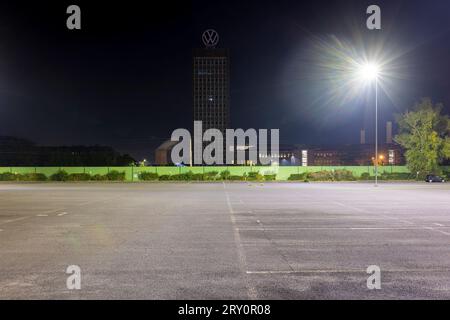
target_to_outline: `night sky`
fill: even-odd
[[[24,2],[18,1],[0,4],[0,134],[23,137],[44,145],[103,144],[130,153],[138,159],[152,156],[154,148],[168,138],[174,129],[192,127],[192,48],[202,47],[201,33],[211,27],[220,33],[219,47],[229,48],[231,53],[231,122],[233,128],[280,128],[281,143],[325,145],[358,143],[360,128],[367,127],[369,142],[372,137],[374,115],[372,98],[369,90],[360,96],[345,100],[340,95],[330,95],[333,85],[329,74],[333,69],[322,68],[328,56],[325,48],[335,39],[358,48],[364,44],[381,48],[386,57],[395,57],[390,65],[394,77],[380,94],[381,123],[393,119],[393,114],[403,111],[425,95],[445,104],[448,113],[450,104],[450,0],[411,1],[283,1],[216,0],[202,1],[125,1],[118,4],[107,1],[84,1]],[[382,31],[369,31],[366,27],[366,7],[377,3],[382,9]],[[66,28],[66,9],[71,3],[81,6],[82,31],[71,31]]]

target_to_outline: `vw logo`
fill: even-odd
[[[219,40],[219,36],[217,32],[216,31],[212,29],[209,29],[205,31],[202,36],[203,43],[204,43],[206,47],[214,47],[218,44]]]

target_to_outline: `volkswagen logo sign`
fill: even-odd
[[[202,36],[202,40],[205,46],[208,47],[214,47],[218,44],[219,40],[219,36],[217,32],[216,31],[212,29],[209,29],[205,31]]]

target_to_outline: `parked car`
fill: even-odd
[[[430,183],[437,182],[445,182],[445,181],[442,177],[435,175],[427,175],[425,179],[425,181]]]

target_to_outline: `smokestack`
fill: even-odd
[[[366,143],[366,138],[365,129],[361,129],[360,134],[360,144],[363,145]]]
[[[387,144],[391,144],[393,143],[392,134],[392,122],[390,121],[388,121],[386,125],[386,142]]]

